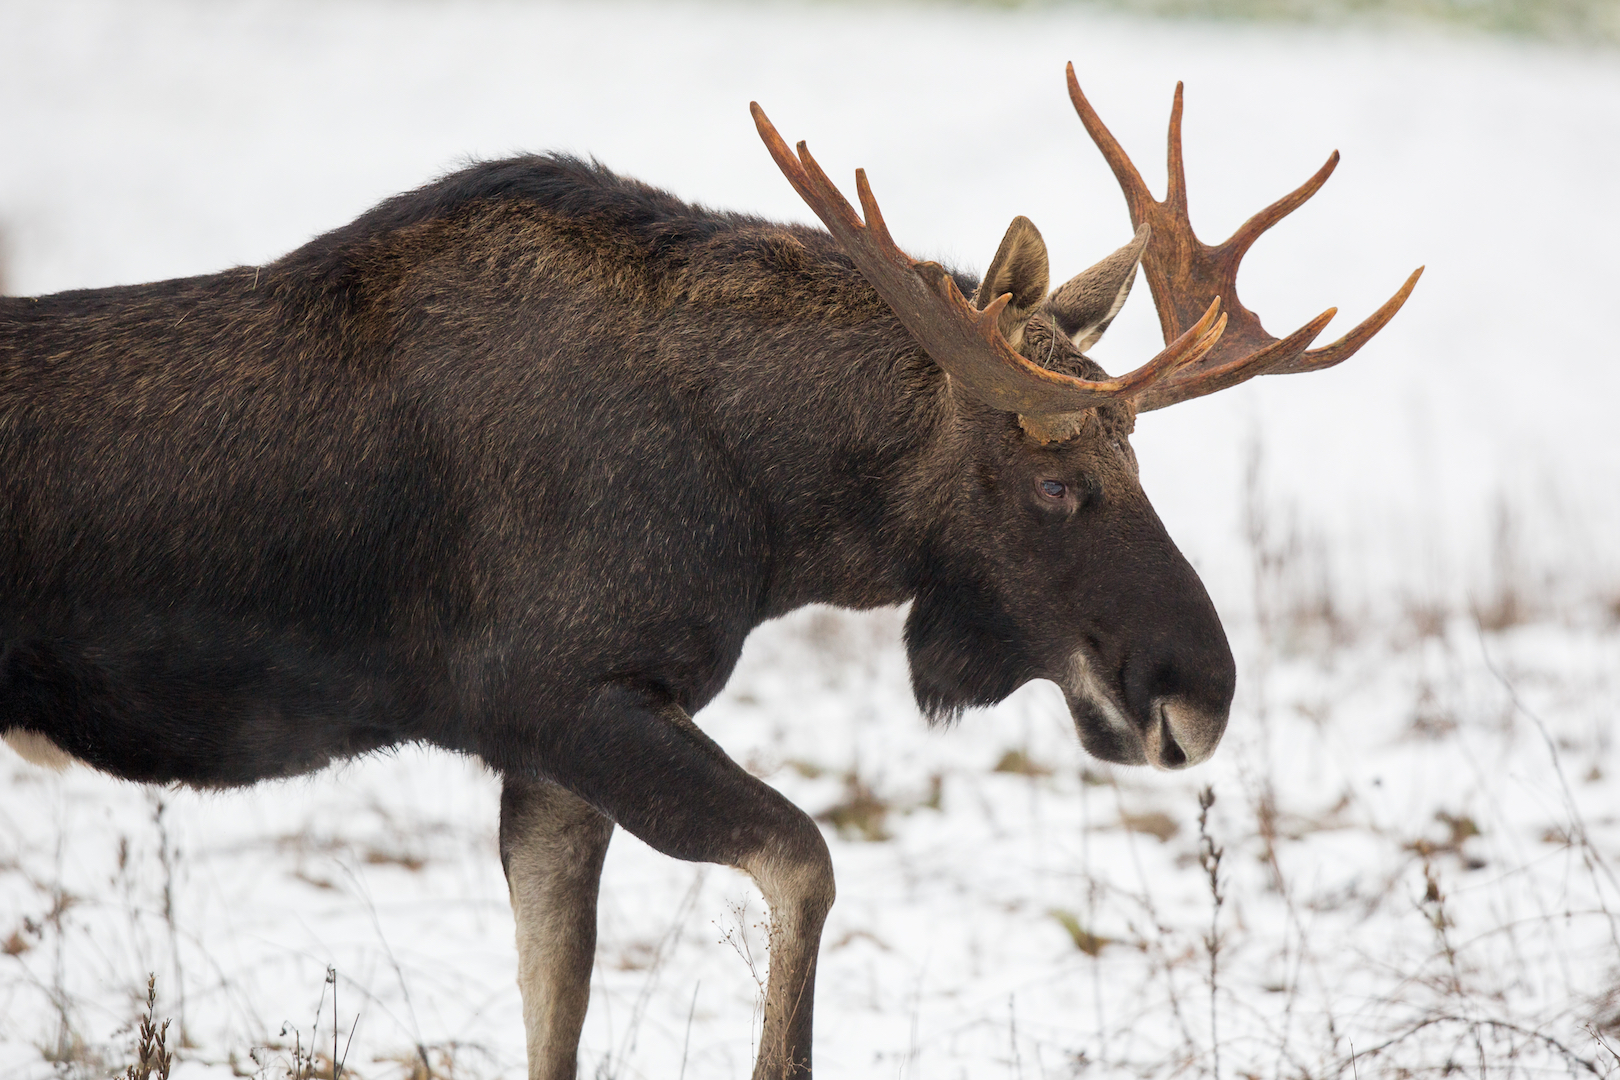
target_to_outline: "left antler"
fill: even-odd
[[[1309,181],[1250,218],[1224,243],[1212,247],[1199,242],[1190,225],[1181,145],[1182,85],[1177,84],[1168,130],[1168,190],[1164,201],[1154,201],[1136,168],[1081,92],[1072,63],[1067,68],[1068,93],[1084,125],[1106,159],[1125,194],[1133,227],[1149,222],[1152,236],[1142,260],[1166,341],[1178,336],[1212,298],[1222,298],[1230,321],[1225,337],[1197,363],[1183,366],[1172,377],[1156,384],[1137,397],[1137,409],[1147,411],[1211,393],[1262,374],[1285,374],[1325,369],[1346,360],[1389,321],[1409,296],[1424,268],[1414,271],[1393,297],[1345,336],[1322,349],[1306,350],[1336,312],[1332,307],[1284,339],[1275,338],[1262,329],[1258,317],[1239,302],[1234,284],[1241,259],[1259,236],[1310,198],[1333,172],[1340,158],[1336,150]]]
[[[864,223],[809,153],[804,141],[792,152],[756,102],[750,105],[759,133],[782,172],[909,331],[943,370],[982,403],[1017,413],[1024,430],[1046,443],[1069,437],[1077,430],[1080,413],[1105,402],[1136,400],[1183,367],[1197,363],[1219,338],[1225,323],[1218,297],[1211,297],[1204,312],[1147,364],[1117,379],[1091,381],[1048,370],[1026,360],[1001,336],[999,318],[1011,295],[996,297],[982,311],[974,308],[940,264],[913,260],[893,243],[863,170],[856,170],[857,190],[865,216]]]

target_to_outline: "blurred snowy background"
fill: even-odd
[[[1341,149],[1345,159],[1322,193],[1260,242],[1246,261],[1241,297],[1278,332],[1338,304],[1333,337],[1376,307],[1420,263],[1429,268],[1406,310],[1350,364],[1306,379],[1271,379],[1142,418],[1135,441],[1149,495],[1224,613],[1241,680],[1229,737],[1212,763],[1178,777],[1112,769],[1084,759],[1053,688],[1035,685],[950,732],[927,732],[909,700],[897,613],[807,612],[760,630],[726,696],[697,719],[730,751],[826,822],[840,884],[819,974],[817,1068],[826,1077],[1602,1075],[1620,1068],[1620,822],[1611,727],[1620,692],[1620,352],[1610,327],[1620,236],[1620,54],[1607,47],[1473,35],[1443,23],[1156,21],[1117,7],[503,2],[99,3],[0,4],[0,288],[15,295],[145,280],[268,261],[389,196],[474,159],[547,148],[581,153],[694,201],[784,218],[810,217],[759,145],[745,109],[757,98],[789,139],[806,138],[837,180],[865,165],[897,239],[912,252],[982,269],[1013,214],[1035,219],[1066,276],[1129,237],[1123,203],[1062,90],[1065,61],[1157,191],[1171,89],[1187,81],[1186,148],[1194,225],[1213,242]],[[522,1037],[511,923],[494,842],[498,783],[474,763],[407,750],[250,792],[205,795],[125,786],[81,769],[58,776],[0,757],[0,1074],[24,1078],[121,1072],[150,971],[181,1051],[175,1076],[281,1076],[313,1045],[328,1076],[335,1013],[353,1075],[522,1076]],[[609,855],[582,1072],[605,1079],[747,1076],[766,915],[739,874],[667,861],[620,832]],[[1095,355],[1118,372],[1157,350],[1157,326],[1144,288]],[[1200,854],[1199,789],[1216,793],[1204,833],[1223,849],[1216,906]],[[1568,9],[1599,38],[1610,6],[1479,3],[1468,11]]]

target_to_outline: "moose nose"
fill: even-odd
[[[1118,600],[1120,633],[1096,667],[1117,672],[1118,709],[1111,717],[1113,733],[1091,741],[1119,752],[1118,760],[1144,762],[1165,769],[1182,769],[1209,758],[1224,732],[1235,692],[1236,665],[1218,615],[1201,581],[1148,508],[1142,532],[1131,546],[1138,562],[1153,555],[1154,572]]]

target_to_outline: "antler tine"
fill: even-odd
[[[799,195],[836,235],[856,232],[864,226],[811,155],[805,142],[800,140],[795,155],[756,103],[751,104],[759,132],[774,160]]]
[[[1078,83],[1073,63],[1069,62],[1066,70],[1069,95],[1074,106],[1088,132],[1108,163],[1125,195],[1133,227],[1138,226],[1145,216],[1145,208],[1154,202],[1146,184],[1126,153],[1085,97]]]
[[[870,221],[864,223],[844,198],[835,185],[811,154],[805,141],[801,139],[796,146],[797,155],[818,199],[819,206],[812,203],[812,209],[824,207],[835,216],[844,233],[853,234],[865,233],[871,226]],[[876,238],[882,241],[888,240],[887,231],[880,216],[877,220]],[[893,248],[892,241],[887,247]]]
[[[1291,362],[1280,366],[1266,374],[1288,374],[1327,369],[1341,363],[1352,355],[1387,323],[1404,304],[1426,267],[1419,266],[1408,278],[1401,288],[1374,313],[1341,338],[1320,349],[1312,350]]]
[[[1178,336],[1213,297],[1223,297],[1231,321],[1224,339],[1199,364],[1186,366],[1138,397],[1138,409],[1156,408],[1212,392],[1260,374],[1292,373],[1329,367],[1348,358],[1389,321],[1410,293],[1420,272],[1414,273],[1390,301],[1339,341],[1314,352],[1305,351],[1327,322],[1322,315],[1281,340],[1270,335],[1237,297],[1235,280],[1242,257],[1258,237],[1318,191],[1339,163],[1337,150],[1307,182],[1248,219],[1228,240],[1216,247],[1205,246],[1194,233],[1188,217],[1181,135],[1184,87],[1177,83],[1168,131],[1168,186],[1165,200],[1153,200],[1122,149],[1083,96],[1071,63],[1067,68],[1068,93],[1081,120],[1121,184],[1134,226],[1147,221],[1153,230],[1142,260],[1166,342]]]
[[[1170,379],[1150,388],[1137,398],[1138,412],[1155,410],[1231,387],[1261,374],[1275,373],[1279,364],[1298,357],[1320,333],[1336,313],[1337,308],[1330,308],[1292,334],[1259,351],[1210,366],[1205,366]]]
[[[1133,395],[1138,402],[1153,392],[1153,388],[1174,384],[1177,375],[1197,365],[1220,339],[1226,328],[1227,316],[1220,312],[1220,299],[1216,298],[1197,322],[1147,363],[1112,382],[1120,386],[1122,392]]]
[[[857,194],[860,201],[867,228],[871,230],[880,242],[897,250],[880,209],[871,190],[864,168],[857,168],[856,173]]]
[[[1175,89],[1167,137],[1167,190],[1165,202],[1166,206],[1186,214],[1187,196],[1182,139],[1183,83],[1178,81]]]
[[[1302,205],[1318,191],[1335,170],[1340,159],[1339,151],[1335,150],[1320,169],[1302,185],[1250,217],[1217,249],[1224,260],[1229,261],[1235,270],[1237,264],[1252,245],[1262,234]]]
[[[1012,297],[1001,295],[980,311],[968,302],[944,268],[935,263],[914,261],[894,244],[864,170],[856,171],[857,190],[865,217],[859,217],[801,141],[793,153],[756,102],[750,105],[760,135],[784,175],[907,329],[938,364],[968,395],[994,407],[1018,413],[1025,430],[1047,442],[1074,434],[1077,414],[1104,402],[1130,400],[1157,383],[1200,362],[1216,344],[1227,322],[1215,297],[1197,319],[1149,363],[1119,379],[1084,380],[1042,368],[1017,353],[999,332],[999,316]]]

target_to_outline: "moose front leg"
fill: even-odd
[[[750,874],[761,889],[771,914],[771,947],[763,1029],[753,1080],[796,1080],[810,1075],[814,979],[822,925],[835,896],[829,849],[814,822],[780,794],[741,768],[695,725],[685,711],[659,693],[612,686],[601,693],[583,717],[546,747],[545,769],[554,778],[656,850],[679,859],[732,865]]]
[[[598,887],[603,863],[614,823],[587,803],[562,788],[548,782],[524,783],[508,779],[502,787],[500,848],[516,924],[519,973],[530,1080],[576,1080],[578,1043],[586,1011],[595,949]]]

